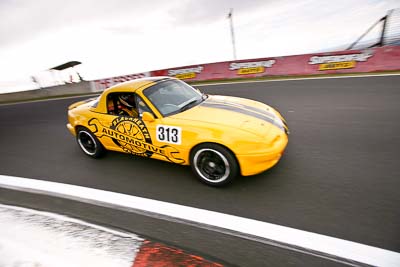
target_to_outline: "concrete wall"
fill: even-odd
[[[73,95],[88,94],[93,93],[92,88],[91,90],[90,82],[84,80],[84,82],[68,84],[58,86],[48,87],[40,89],[19,92],[0,94],[0,103],[15,102],[27,100],[32,100],[60,96],[68,96]]]

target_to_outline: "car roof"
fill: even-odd
[[[101,94],[98,100],[98,104],[94,107],[91,107],[93,111],[101,113],[107,113],[107,96],[112,93],[121,92],[128,92],[132,93],[138,90],[144,89],[163,81],[170,80],[175,80],[176,78],[165,76],[159,76],[157,77],[148,77],[136,79],[118,84],[107,89]]]
[[[148,87],[157,83],[164,80],[173,79],[173,78],[166,76],[157,76],[155,77],[146,77],[132,80],[121,83],[108,88],[103,93],[107,94],[113,92],[134,92],[139,89],[143,87]]]

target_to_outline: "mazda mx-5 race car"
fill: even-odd
[[[102,156],[107,149],[171,162],[183,165],[190,165],[195,175],[204,183],[214,186],[219,186],[229,183],[240,174],[244,176],[253,175],[264,171],[275,165],[281,157],[288,142],[288,129],[282,116],[274,109],[260,102],[236,97],[209,95],[204,94],[178,79],[167,77],[153,77],[134,80],[116,85],[107,89],[98,97],[75,103],[68,107],[68,129],[76,138],[78,144],[85,154],[94,158]]]

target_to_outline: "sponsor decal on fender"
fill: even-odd
[[[157,154],[163,156],[172,162],[180,164],[185,163],[183,159],[179,158],[179,151],[175,148],[168,145],[164,145],[160,147],[153,145],[149,132],[143,121],[138,118],[120,116],[113,120],[110,127],[104,125],[96,118],[89,119],[88,125],[92,128],[91,130],[99,139],[105,136],[110,138],[127,153],[141,156],[150,157],[154,154]]]
[[[250,62],[236,63],[234,62],[230,64],[229,69],[230,70],[237,70],[237,74],[240,75],[252,74],[261,73],[265,72],[266,68],[271,68],[276,62],[276,60],[272,59],[270,60],[264,61]]]
[[[184,80],[185,79],[191,79],[196,78],[196,74],[200,74],[203,71],[204,67],[202,66],[197,66],[199,67],[195,67],[182,69],[168,70],[168,76],[172,76],[176,78]]]
[[[356,67],[357,62],[366,62],[369,58],[373,56],[373,50],[366,50],[360,53],[342,55],[322,56],[314,56],[310,58],[309,63],[310,65],[314,65],[318,64],[319,68],[318,69],[322,71],[326,70],[347,69]]]

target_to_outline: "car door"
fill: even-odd
[[[118,151],[141,156],[149,157],[153,153],[150,153],[147,144],[151,144],[151,138],[148,130],[144,122],[138,114],[138,107],[134,106],[132,109],[134,116],[129,115],[126,113],[118,113],[118,108],[120,112],[122,107],[116,108],[121,104],[117,102],[119,92],[114,92],[107,96],[107,113],[100,116],[88,124],[96,125],[96,135],[104,146],[109,150]],[[144,112],[142,108],[141,110],[142,114]],[[136,99],[137,94],[134,94]]]
[[[143,122],[138,115],[137,107],[131,106],[131,110],[130,114],[136,114],[133,116],[127,113],[121,111],[127,111],[118,100],[121,94],[128,94],[125,92],[111,92],[107,97],[106,104],[106,113],[102,113],[97,116],[89,120],[88,125],[92,131],[95,134],[106,149],[143,156],[147,156],[143,143],[148,142],[150,137],[146,130]]]
[[[142,132],[143,136],[148,137],[144,139],[146,143],[144,146],[147,151],[147,156],[157,159],[180,164],[185,163],[181,156],[177,147],[181,142],[181,128],[176,126],[166,125],[165,126],[164,119],[158,117],[139,95],[136,95],[136,105],[138,108],[138,112],[140,121],[137,121],[138,126]],[[145,112],[149,115],[151,119],[142,118]]]

